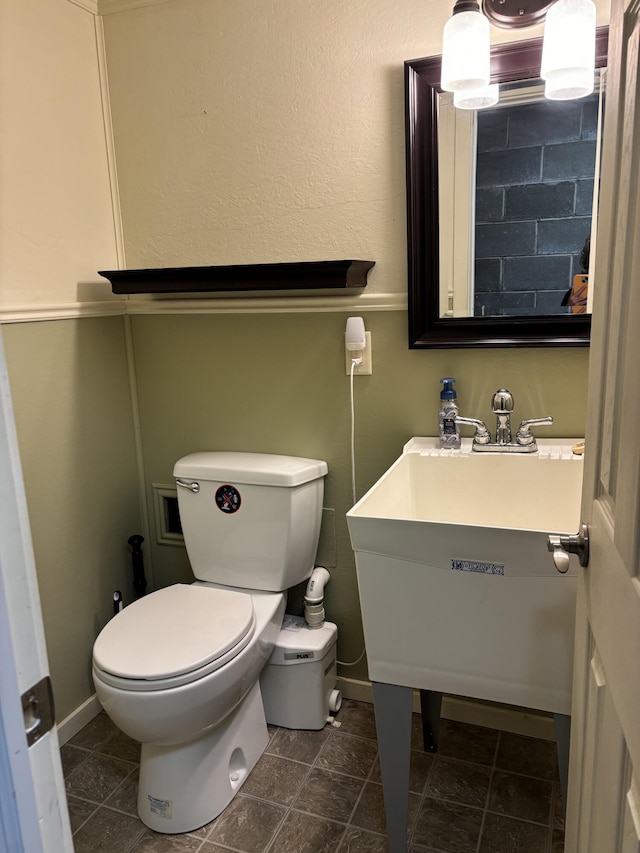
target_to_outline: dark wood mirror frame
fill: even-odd
[[[568,315],[497,317],[439,318],[439,303],[438,144],[438,97],[442,92],[440,85],[441,56],[405,61],[405,107],[407,207],[409,348],[515,347],[520,346],[588,346],[591,322],[590,315]],[[493,47],[491,51],[491,82],[499,83],[539,77],[542,39],[534,39]],[[597,29],[596,46],[596,68],[605,67],[607,59],[608,26]]]

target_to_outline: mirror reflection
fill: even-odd
[[[590,313],[593,293],[589,289],[590,246],[594,239],[597,215],[599,131],[602,126],[601,76],[598,72],[594,95],[567,103],[544,99],[544,84],[538,78],[501,86],[499,105],[491,109],[471,111],[455,109],[451,93],[441,93],[438,99],[439,198],[440,220],[440,317],[540,316]]]
[[[596,96],[554,104],[544,97],[539,77],[543,40],[526,40],[491,47],[491,83],[500,87],[499,105],[478,111],[454,108],[451,94],[443,92],[440,82],[441,56],[405,61],[409,343],[410,348],[439,347],[585,346],[589,344],[591,295],[596,284],[588,271],[593,269],[597,204],[599,135],[593,124],[601,128],[608,31],[604,26],[596,31]],[[514,236],[512,248],[506,249],[508,235]],[[553,112],[549,118],[542,115],[548,106]]]

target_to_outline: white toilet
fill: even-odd
[[[149,594],[124,609],[106,625],[93,645],[93,677],[98,698],[116,726],[142,744],[138,804],[139,816],[148,827],[160,833],[180,833],[196,829],[213,819],[228,805],[267,745],[268,735],[258,679],[276,641],[284,617],[287,589],[306,579],[313,570],[319,535],[326,463],[320,460],[242,452],[204,452],[187,455],[175,464],[180,516],[189,559],[197,581],[190,585],[178,584]]]

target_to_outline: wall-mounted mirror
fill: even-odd
[[[491,80],[500,84],[500,103],[490,110],[472,111],[454,109],[450,95],[440,90],[440,56],[405,62],[408,247],[409,347],[588,346],[590,329],[589,266],[594,265],[589,243],[597,209],[599,129],[602,125],[602,83],[607,54],[608,28],[599,28],[596,40],[596,88],[593,96],[575,101],[545,102],[539,74],[542,45],[541,38],[491,48]]]

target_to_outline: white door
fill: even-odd
[[[59,751],[59,743],[55,726],[46,732],[48,666],[31,539],[3,346],[0,329],[0,853],[72,853],[73,849]],[[35,742],[28,747],[26,728],[33,729],[29,738]]]
[[[596,256],[594,322],[590,359],[589,398],[582,515],[590,530],[590,559],[587,568],[579,570],[572,734],[566,838],[566,853],[640,853],[640,180],[640,92],[638,76],[638,52],[640,36],[640,0],[612,0],[599,225]]]

